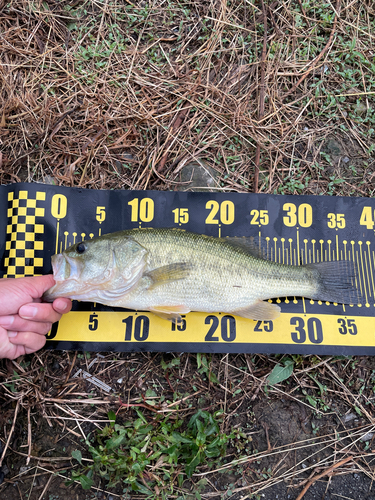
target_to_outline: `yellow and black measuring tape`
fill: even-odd
[[[0,277],[19,277],[51,272],[51,256],[76,242],[122,229],[154,227],[174,227],[218,237],[235,236],[256,236],[268,258],[277,262],[296,265],[326,261],[351,260],[357,269],[357,284],[363,303],[350,306],[292,297],[275,299],[282,309],[282,315],[274,321],[254,321],[227,314],[189,313],[178,322],[170,322],[147,312],[110,308],[102,305],[75,302],[72,312],[65,316],[50,332],[48,343],[49,348],[114,351],[260,352],[347,355],[375,353],[375,203],[372,199],[360,198],[267,195],[261,194],[166,192],[149,191],[100,191],[31,184],[0,185]]]

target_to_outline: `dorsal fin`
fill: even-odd
[[[264,248],[260,244],[259,238],[251,236],[252,237],[229,237],[219,238],[224,242],[228,243],[235,247],[240,248],[250,254],[257,258],[260,258],[266,260],[271,260],[267,256]]]

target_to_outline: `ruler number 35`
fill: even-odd
[[[357,326],[354,319],[349,319],[339,318],[338,317],[337,322],[340,326],[338,330],[340,334],[345,335],[348,333],[352,335],[357,335],[358,331]]]

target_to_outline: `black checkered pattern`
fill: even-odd
[[[6,271],[4,277],[18,277],[42,274],[43,260],[43,250],[44,244],[43,239],[44,227],[43,220],[45,212],[45,208],[38,206],[41,202],[45,201],[45,192],[37,192],[34,198],[28,198],[28,191],[19,191],[17,198],[14,192],[8,193],[8,209],[7,214],[8,218],[5,259],[4,263]]]

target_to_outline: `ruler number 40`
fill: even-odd
[[[374,223],[373,208],[369,206],[365,206],[362,211],[360,219],[360,225],[363,225],[367,227],[367,229],[374,229]]]

